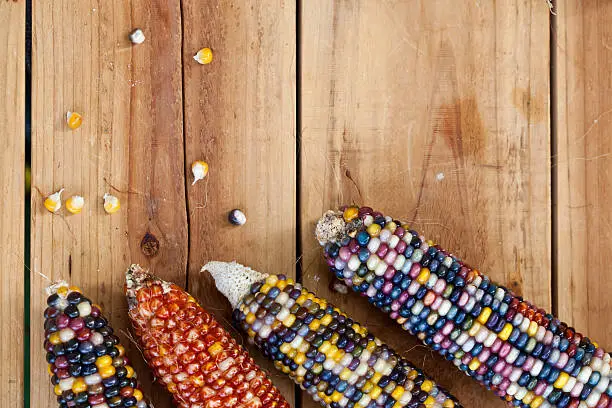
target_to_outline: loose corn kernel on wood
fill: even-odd
[[[85,202],[83,197],[81,196],[75,195],[67,199],[65,204],[68,211],[73,214],[77,214],[81,212],[84,206]]]
[[[194,179],[191,185],[195,185],[198,181],[203,179],[207,176],[209,169],[209,167],[207,163],[203,161],[198,160],[193,162],[191,168]]]
[[[120,201],[117,197],[107,193],[105,193],[103,197],[104,202],[103,206],[105,211],[109,214],[112,214],[117,212],[120,208]]]
[[[552,315],[515,295],[508,289],[495,283],[448,252],[412,230],[406,225],[368,207],[358,207],[358,217],[346,217],[347,209],[326,212],[317,224],[315,236],[324,248],[327,264],[336,276],[407,330],[504,400],[517,407],[612,407],[612,357],[595,343]]]
[[[194,60],[201,64],[208,64],[212,62],[213,56],[212,50],[209,48],[202,48],[193,56]]]
[[[66,117],[66,121],[69,128],[73,130],[78,129],[82,124],[82,117],[79,113],[75,112],[67,112]]]
[[[289,408],[289,404],[244,349],[186,292],[177,286],[147,273],[136,264],[127,271],[125,290],[129,308],[129,315],[144,356],[159,382],[173,394],[175,403],[179,408],[216,407]]]
[[[64,190],[63,188],[58,191],[49,195],[44,201],[44,207],[49,211],[53,213],[55,213],[61,209],[61,195]]]
[[[286,373],[315,400],[330,408],[363,406],[369,407],[420,407],[424,401],[429,408],[460,407],[458,401],[447,392],[425,376],[425,374],[337,308],[303,288],[300,283],[289,283],[285,275],[265,275],[236,263],[210,262],[202,268],[211,273],[220,291],[231,300],[234,307],[233,318],[237,326],[249,335],[249,341],[257,346],[266,357],[274,361],[277,368]],[[319,327],[314,331],[310,326],[313,321],[320,321]],[[305,343],[304,359],[298,350]],[[286,282],[281,291],[279,282]],[[239,301],[233,301],[239,292]],[[246,319],[253,314],[255,319]]]
[[[150,407],[145,400],[128,359],[124,354],[125,349],[119,344],[119,340],[97,306],[93,305],[77,288],[70,287],[64,282],[59,282],[48,288],[47,308],[44,313],[45,321],[44,325],[45,337],[44,347],[52,384],[60,407],[128,407],[145,408]]]

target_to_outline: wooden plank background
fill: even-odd
[[[200,268],[208,260],[237,260],[269,272],[295,274],[299,264],[304,284],[338,304],[453,391],[469,408],[500,407],[504,404],[384,320],[363,300],[330,292],[330,278],[312,235],[314,222],[324,210],[345,203],[367,204],[402,218],[479,269],[575,325],[608,348],[612,347],[611,284],[606,266],[612,238],[609,198],[612,115],[612,4],[594,0],[560,0],[553,17],[545,0],[475,1],[459,6],[451,0],[413,0],[401,1],[173,0],[169,1],[33,0],[32,79],[32,163],[30,316],[24,316],[24,238],[25,2],[0,2],[0,49],[5,60],[0,88],[5,102],[0,111],[4,148],[0,153],[0,186],[6,203],[0,221],[3,296],[0,314],[1,347],[0,405],[13,406],[29,393],[32,407],[55,407],[42,348],[43,291],[49,280],[66,279],[81,287],[104,308],[127,345],[126,304],[122,294],[123,272],[131,262],[141,262],[158,274],[188,288],[228,327],[229,307]],[[46,195],[60,189],[85,196],[86,208],[78,215],[48,213],[41,204]],[[167,393],[154,383],[134,346],[128,350],[157,408],[171,407]],[[303,407],[315,405],[273,370],[272,377],[292,403],[300,397]],[[191,162],[199,158],[211,164],[208,178],[192,186]],[[122,199],[122,209],[114,215],[104,214],[101,196],[108,191]],[[225,218],[231,208],[243,208],[249,220],[244,227],[230,227]],[[84,126],[73,132],[64,125],[68,109],[84,114]],[[191,56],[203,46],[213,48],[214,63],[201,67]],[[135,26],[144,29],[146,41],[134,47],[126,37]],[[23,356],[24,323],[32,326],[29,355]],[[157,251],[145,254],[141,245],[145,236],[160,243]],[[24,356],[30,363],[30,389],[24,391]]]
[[[0,2],[0,57],[3,62],[0,66],[0,94],[3,98],[0,107],[0,193],[3,198],[2,210],[0,214],[0,235],[2,239],[0,246],[0,328],[0,406],[13,406],[23,400],[24,376],[24,342],[25,338],[24,315],[24,299],[25,286],[23,269],[24,261],[24,223],[25,191],[24,166],[25,154],[25,2]]]

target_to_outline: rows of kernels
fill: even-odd
[[[144,408],[148,407],[139,388],[134,371],[125,355],[125,350],[102,315],[99,307],[93,304],[75,287],[59,286],[54,294],[50,295],[47,300],[48,307],[45,311],[45,341],[44,346],[47,353],[46,357],[52,377],[51,381],[60,407],[90,407],[94,408],[131,407]]]
[[[332,271],[355,291],[367,297],[371,303],[386,313],[403,327],[501,397],[519,407],[612,407],[612,383],[610,379],[610,355],[588,339],[554,317],[511,293],[507,288],[497,285],[450,254],[402,224],[367,207],[344,209],[345,222],[352,222],[357,216],[361,224],[358,229],[337,244],[332,243],[325,245],[325,256]]]
[[[271,275],[263,282],[256,283],[234,312],[234,319],[237,324],[262,351],[265,356],[274,361],[277,368],[290,376],[317,401],[328,407],[394,408],[405,407],[424,407],[431,408],[460,406],[456,400],[430,380],[420,371],[368,332],[366,328],[353,321],[338,309],[283,275]]]
[[[158,280],[150,280],[147,285],[136,291],[136,304],[131,304],[129,314],[139,341],[142,346],[144,356],[159,382],[171,392],[178,407],[182,408],[233,407],[240,403],[253,408],[289,408],[288,404],[266,376],[242,347],[187,293],[175,285],[170,285]]]

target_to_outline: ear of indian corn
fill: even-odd
[[[49,295],[47,302],[48,306],[44,313],[45,340],[44,345],[52,383],[60,407],[92,408],[134,407],[145,408],[150,407],[144,400],[133,369],[125,355],[125,349],[114,334],[106,319],[102,316],[100,308],[92,303],[76,287],[70,287],[64,282],[59,282],[48,289]]]
[[[452,362],[461,370],[514,406],[535,408],[558,407],[612,407],[611,357],[601,347],[552,315],[517,296],[503,286],[493,283],[490,279],[398,221],[366,207],[347,207],[339,211],[328,211],[317,223],[316,237],[324,248],[327,263],[335,275],[410,332]]]
[[[129,309],[129,315],[146,359],[158,380],[172,393],[176,405],[181,408],[207,408],[228,407],[271,408],[289,408],[289,404],[244,349],[186,292],[177,286],[147,273],[137,265],[133,265],[126,274],[126,293]]]
[[[211,262],[203,267],[212,274],[220,291],[227,297],[235,308],[233,316],[238,327],[248,334],[249,340],[259,347],[265,356],[274,361],[276,367],[289,376],[323,406],[332,408],[349,407],[422,408],[460,407],[458,402],[412,364],[400,356],[340,310],[307,290],[297,283],[283,275],[265,275],[235,263]]]

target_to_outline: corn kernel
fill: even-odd
[[[381,229],[380,225],[372,223],[368,228],[367,226],[367,232],[370,236],[375,237],[379,236],[381,231]]]
[[[562,371],[559,376],[556,380],[553,385],[554,387],[560,389],[564,387],[567,383],[569,379],[569,375],[565,372]]]
[[[82,377],[80,377],[75,379],[72,386],[72,390],[74,393],[78,393],[83,392],[87,390],[87,385]]]
[[[422,285],[424,285],[429,280],[430,274],[430,270],[427,268],[422,268],[419,274],[416,279],[416,281]]]
[[[211,63],[213,58],[213,54],[211,49],[209,48],[202,48],[193,56],[194,60],[203,65]]]
[[[73,214],[77,214],[80,213],[84,206],[84,199],[82,196],[76,195],[71,197],[66,200],[66,208],[69,212]]]
[[[209,354],[214,357],[216,355],[223,350],[223,345],[219,342],[214,342],[208,349]]]
[[[485,325],[490,317],[492,312],[492,309],[488,307],[484,307],[486,308],[483,308],[477,320],[480,324]]]
[[[346,208],[343,214],[343,217],[346,222],[350,222],[355,219],[358,215],[358,208],[354,206],[353,206]]]
[[[59,384],[54,386],[54,393],[58,396],[60,396],[62,393],[62,391],[59,385]]]
[[[116,212],[120,209],[120,202],[118,198],[110,194],[106,193],[105,193],[103,197],[104,201],[104,209],[108,214],[112,214]]]
[[[53,332],[49,337],[49,342],[54,345],[57,345],[61,343],[61,338],[60,340],[59,332]]]
[[[428,393],[433,389],[433,382],[429,380],[424,380],[421,386],[421,390],[422,390]]]
[[[110,356],[106,355],[99,357],[95,362],[95,364],[98,368],[99,369],[103,367],[110,366],[112,363],[112,359]]]
[[[510,323],[506,323],[505,325],[498,335],[499,338],[504,341],[508,340],[509,337],[512,332],[514,327]]]
[[[131,366],[127,365],[125,367],[127,372],[126,377],[129,378],[130,378],[134,377],[135,373],[134,369]]]
[[[426,398],[426,399],[423,403],[426,408],[431,408],[435,407],[437,403],[436,402],[434,398],[431,395]]]
[[[114,375],[116,370],[114,366],[110,365],[111,366],[106,366],[99,368],[98,372],[103,379],[108,378]],[[126,370],[128,366],[126,366]]]
[[[532,408],[537,408],[541,406],[544,401],[544,398],[541,396],[536,396],[529,406]]]
[[[138,389],[134,389],[133,394],[133,395],[139,403],[143,398],[143,393]]]
[[[74,130],[79,128],[82,124],[82,117],[79,113],[75,112],[67,112],[66,117],[67,124],[70,129]]]
[[[64,189],[63,188],[59,190],[59,191],[52,194],[47,197],[44,202],[44,205],[47,210],[53,213],[58,212],[61,207],[61,193],[62,193]]]

